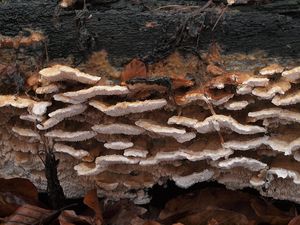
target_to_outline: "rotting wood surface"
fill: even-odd
[[[87,6],[91,16],[86,23],[86,28],[94,43],[89,43],[87,51],[95,51],[105,49],[108,53],[111,61],[117,65],[123,64],[132,58],[139,56],[146,57],[176,34],[176,30],[185,19],[187,15],[187,11],[173,10],[167,10],[161,5],[195,4],[199,2],[203,5],[206,1],[170,1],[166,2],[153,1],[101,1],[91,1],[95,3]],[[229,6],[214,32],[210,32],[220,12],[219,6],[214,10],[208,10],[197,17],[197,21],[190,27],[195,29],[203,23],[207,28],[203,29],[198,40],[199,50],[207,49],[208,44],[214,39],[222,46],[225,54],[240,52],[248,53],[254,50],[263,50],[271,57],[299,57],[300,47],[299,37],[300,33],[300,4],[299,0],[278,0],[263,4],[251,4],[236,6]],[[42,1],[33,0],[29,1],[6,1],[0,4],[0,19],[1,35],[16,36],[24,27],[42,31],[48,38],[48,50],[50,58],[59,58],[74,55],[79,61],[84,54],[78,47],[79,36],[76,24],[76,13],[74,9],[62,10],[57,15],[57,1]],[[194,47],[197,40],[193,37],[184,41],[186,47]],[[76,10],[82,9],[80,5]]]

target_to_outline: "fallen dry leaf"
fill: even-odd
[[[35,205],[39,204],[38,203],[38,193],[36,188],[29,180],[21,178],[6,179],[0,178],[0,217],[3,217],[8,216],[14,212],[18,207],[27,203]]]
[[[96,189],[93,189],[86,194],[83,201],[84,204],[89,207],[89,210],[87,211],[82,212],[82,214],[76,214],[76,212],[72,210],[64,210],[60,215],[58,219],[60,224],[63,225],[85,224],[90,225],[102,225],[103,223],[102,212],[98,198]]]
[[[129,64],[127,64],[121,74],[121,80],[124,81],[129,80],[136,77],[146,77],[147,75],[147,70],[145,64],[141,61],[137,59],[133,59]]]
[[[291,219],[291,216],[286,213],[283,212],[269,203],[264,201],[260,201],[257,199],[251,199],[251,205],[256,214],[260,219],[266,223],[268,223],[274,225],[284,225],[288,223]]]
[[[29,205],[30,204],[25,204],[18,208],[12,215],[5,219],[5,225],[21,225],[28,224],[32,225],[39,224],[43,224],[45,220],[49,218],[52,214],[51,210],[44,209],[37,206]]]
[[[300,223],[300,216],[297,216],[291,220],[288,224],[289,225],[299,225]]]
[[[60,215],[58,218],[60,225],[73,225],[78,224],[95,225],[98,223],[94,223],[94,219],[93,218],[89,216],[77,215],[75,211],[71,210],[64,210]]]
[[[107,204],[104,208],[105,209],[104,214],[104,220],[106,224],[123,225],[132,225],[134,221],[136,223],[138,220],[140,224],[142,224],[146,222],[140,218],[147,210],[144,208],[137,206],[133,203],[129,201],[125,200],[121,200],[121,201],[113,203],[111,202]],[[143,223],[140,222],[143,221]]]
[[[148,221],[143,224],[144,225],[161,225],[161,224],[155,221]]]
[[[102,211],[100,205],[97,194],[97,190],[96,189],[92,189],[94,190],[89,191],[85,196],[83,201],[85,205],[92,209],[95,214],[94,218],[95,222],[95,224],[100,225],[103,223]]]
[[[183,218],[179,219],[179,222],[181,222],[186,225],[208,225],[206,224],[213,225],[250,225],[251,221],[244,215],[233,211],[220,209],[206,209],[208,210],[201,211]]]
[[[180,196],[169,201],[159,215],[159,221],[167,221],[170,223],[181,222],[186,225],[201,224],[207,224],[212,219],[214,219],[221,224],[236,224],[238,225],[243,224],[248,225],[254,222],[253,221],[257,222],[257,224],[262,223],[267,223],[273,225],[285,225],[292,218],[287,214],[282,212],[273,205],[269,204],[253,195],[243,192],[226,190],[219,188],[207,188],[192,193]],[[229,221],[222,218],[230,218]],[[197,223],[194,221],[201,221],[201,223]]]

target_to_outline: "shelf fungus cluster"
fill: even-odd
[[[263,68],[258,72],[226,72],[216,77],[212,77],[208,82],[190,85],[183,85],[184,79],[180,78],[176,88],[171,87],[176,78],[156,77],[136,79],[131,82],[115,82],[103,80],[98,76],[88,74],[66,66],[58,65],[40,70],[39,84],[26,95],[0,95],[0,144],[0,175],[6,177],[22,176],[31,179],[41,190],[45,190],[46,183],[40,158],[46,140],[59,159],[59,175],[63,187],[68,197],[79,197],[89,189],[96,186],[100,194],[110,199],[130,198],[138,204],[147,203],[151,198],[148,193],[149,189],[155,185],[163,185],[170,181],[182,188],[188,188],[197,183],[207,181],[215,181],[223,184],[232,189],[251,187],[257,189],[262,195],[300,202],[300,94],[299,90],[300,74],[300,67],[287,68],[274,64]],[[147,90],[148,95],[142,91]]]

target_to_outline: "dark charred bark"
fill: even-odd
[[[164,57],[174,50],[174,45],[167,46],[176,35],[178,30],[186,20],[189,13],[170,10],[158,10],[162,5],[180,4],[203,5],[208,1],[158,1],[124,1],[87,1],[88,12],[84,15],[87,19],[78,28],[78,14],[83,7],[80,3],[68,10],[57,10],[57,1],[40,1],[36,0],[24,1],[10,0],[0,4],[0,26],[2,35],[16,36],[23,28],[39,29],[48,36],[48,51],[50,58],[58,58],[73,55],[79,62],[93,51],[105,49],[114,65],[122,65],[132,58],[136,57],[145,58],[159,58]],[[221,45],[225,53],[248,53],[254,50],[262,50],[276,58],[296,58],[300,56],[300,0],[273,0],[263,4],[251,4],[236,6],[230,6],[225,13],[214,31],[211,30],[220,13],[220,3],[216,3],[216,7],[208,9],[204,12],[199,13],[189,24],[189,35],[184,37],[179,47],[202,50],[206,50],[208,45],[213,39]],[[150,22],[154,22],[156,26],[150,27],[145,25]],[[197,33],[199,26],[204,26],[200,34]]]

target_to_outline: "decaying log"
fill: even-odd
[[[207,181],[217,181],[232,189],[248,187],[256,189],[264,196],[300,202],[299,131],[300,114],[299,110],[300,52],[300,30],[300,1],[229,1],[230,6],[225,6],[226,1],[210,1],[211,5],[204,7],[207,1],[132,1],[87,1],[87,9],[80,0],[71,5],[60,5],[55,1],[17,1],[11,0],[0,4],[0,23],[1,28],[0,47],[0,177],[26,177],[33,181],[43,192],[47,189],[39,154],[43,149],[41,134],[54,142],[53,148],[59,161],[58,174],[67,197],[80,197],[88,190],[96,186],[100,195],[111,199],[130,198],[140,205],[149,202],[148,189],[157,184],[162,185],[171,180],[179,187],[188,188],[197,183]]]
[[[76,23],[76,13],[74,9],[62,10],[57,16],[57,1],[43,1],[33,0],[25,2],[12,0],[0,4],[1,13],[0,18],[1,35],[8,36],[15,36],[26,27],[43,32],[48,38],[48,52],[50,58],[61,58],[73,55],[78,59],[85,50],[89,51],[106,50],[111,61],[120,65],[137,56],[144,57],[149,55],[156,51],[163,55],[165,51],[157,51],[165,46],[170,38],[176,34],[176,30],[186,18],[186,12],[176,8],[172,10],[162,7],[162,4],[179,5],[184,5],[184,1],[172,1],[168,3],[157,1],[95,1],[89,8],[90,19],[85,23],[94,46],[89,46],[85,49],[80,49],[80,37]],[[248,53],[254,50],[260,50],[266,52],[270,58],[287,57],[299,58],[300,43],[298,39],[300,32],[298,28],[300,24],[299,12],[300,4],[297,0],[286,1],[282,0],[275,0],[265,4],[261,3],[244,5],[234,5],[229,7],[220,21],[214,32],[210,32],[220,13],[220,9],[209,10],[200,14],[195,22],[188,24],[197,31],[190,31],[191,40],[184,40],[186,47],[195,47],[195,40],[199,26],[205,25],[198,40],[199,49],[206,49],[213,38],[222,46],[225,54],[238,53]],[[207,1],[185,1],[197,5],[202,5]],[[75,9],[82,10],[82,4]],[[159,56],[155,54],[154,58]]]

